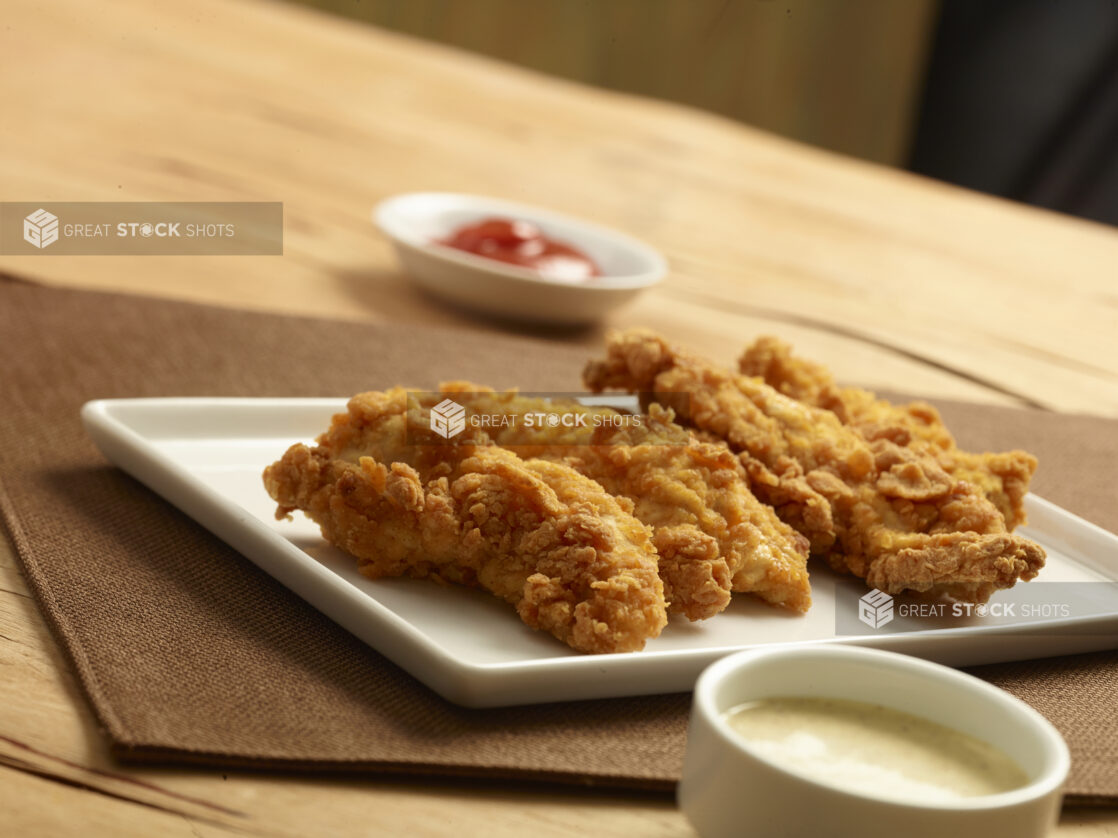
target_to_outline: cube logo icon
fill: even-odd
[[[449,399],[445,399],[430,410],[430,429],[447,440],[465,429],[465,408]]]
[[[894,617],[893,597],[886,593],[877,589],[874,589],[859,599],[859,620],[872,628],[877,629],[891,622]]]
[[[41,208],[24,218],[23,235],[24,240],[36,247],[42,249],[57,241],[59,235],[58,230],[59,224],[57,216]]]

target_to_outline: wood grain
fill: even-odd
[[[367,219],[372,204],[395,192],[428,188],[475,191],[541,203],[619,227],[660,246],[675,268],[667,283],[603,325],[649,324],[725,359],[759,329],[786,333],[813,355],[829,361],[843,379],[949,395],[1111,414],[1118,413],[1118,374],[1114,367],[1118,302],[1113,286],[1118,240],[1113,230],[984,197],[789,143],[705,114],[604,93],[514,70],[504,65],[281,5],[199,3],[161,7],[159,14],[141,0],[119,0],[104,10],[73,2],[43,6],[21,1],[10,4],[3,30],[3,60],[14,69],[0,77],[0,93],[11,115],[0,130],[0,175],[7,194],[33,199],[283,199],[286,219],[285,257],[0,257],[0,267],[51,281],[372,320],[443,323],[493,329],[416,293]],[[596,345],[601,335],[592,330],[556,338]],[[40,95],[18,68],[34,65]]]
[[[801,0],[730,2],[726,0],[602,0],[578,4],[563,0],[344,0],[300,0],[306,4],[362,20],[387,29],[470,50],[553,75],[610,89],[696,106],[790,138],[873,161],[898,165],[905,163],[935,23],[934,0],[846,0],[842,4]]]
[[[9,0],[0,23],[0,183],[8,200],[283,200],[287,236],[284,257],[0,257],[0,269],[56,284],[133,291],[231,306],[494,331],[507,327],[470,318],[417,294],[367,220],[370,207],[384,196],[416,188],[475,191],[545,204],[627,230],[663,248],[674,268],[666,284],[599,328],[545,334],[555,341],[594,346],[607,325],[647,324],[727,360],[748,337],[763,331],[784,334],[849,380],[938,394],[1118,415],[1118,294],[1114,289],[1118,236],[1109,229],[1012,205],[798,146],[699,112],[598,92],[284,5],[238,0],[161,4],[122,0],[101,4]],[[11,834],[42,836],[464,834],[570,836],[691,835],[671,800],[573,791],[346,777],[315,778],[195,769],[125,768],[114,763],[4,544],[0,554],[0,807]],[[1118,813],[1082,810],[1066,812],[1060,835],[1118,835]]]

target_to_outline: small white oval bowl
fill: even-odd
[[[682,810],[702,838],[809,836],[845,838],[1037,838],[1048,834],[1057,821],[1070,758],[1062,737],[1048,721],[1026,704],[994,686],[953,669],[900,654],[850,646],[817,646],[749,651],[726,657],[707,668],[698,680],[694,694],[679,801]],[[1027,785],[1007,792],[942,803],[910,802],[856,793],[807,778],[755,753],[722,715],[748,701],[786,696],[823,697],[875,703],[905,711],[985,740],[1015,760],[1030,778]]]
[[[457,305],[494,316],[550,323],[585,324],[630,301],[644,289],[660,282],[668,271],[664,256],[637,239],[600,226],[532,206],[487,197],[448,193],[408,193],[387,199],[373,209],[373,221],[391,240],[404,267],[422,288]],[[435,243],[461,227],[492,217],[529,221],[539,227],[545,235],[580,249],[595,261],[604,275],[582,283],[548,279],[532,271]]]

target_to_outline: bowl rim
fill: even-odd
[[[536,206],[494,197],[466,193],[422,191],[396,194],[377,203],[370,212],[374,225],[398,246],[406,246],[437,259],[515,280],[580,291],[599,292],[651,287],[664,281],[669,269],[666,258],[656,249],[635,237],[584,219]],[[503,214],[517,216],[526,220],[561,224],[603,239],[607,239],[635,254],[649,266],[640,273],[603,275],[588,281],[574,282],[546,277],[530,269],[511,265],[407,234],[394,223],[392,213],[399,205],[423,199],[475,203],[479,206],[478,215]]]
[[[827,644],[784,649],[774,648],[745,650],[722,658],[703,671],[696,684],[693,701],[694,710],[701,714],[718,736],[722,746],[735,749],[782,775],[827,792],[874,804],[928,812],[961,811],[983,811],[1009,808],[1042,799],[1060,788],[1066,779],[1070,765],[1070,754],[1066,743],[1054,726],[1035,709],[1011,694],[973,676],[943,665],[895,652],[863,647]],[[1027,724],[1050,758],[1050,768],[1025,785],[1008,791],[947,801],[922,801],[864,793],[824,782],[790,769],[750,748],[744,738],[732,730],[715,703],[715,692],[726,678],[743,667],[771,658],[800,659],[806,667],[823,660],[870,661],[940,682],[944,688],[968,692],[982,701],[991,701],[1027,720]],[[868,695],[864,700],[911,712]]]

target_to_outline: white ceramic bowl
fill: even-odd
[[[1040,714],[1009,694],[978,679],[946,667],[899,654],[863,648],[830,646],[749,651],[723,658],[704,671],[695,688],[679,803],[702,838],[796,836],[843,838],[1037,838],[1049,833],[1058,817],[1063,785],[1070,763],[1067,747],[1058,732]],[[792,772],[752,751],[744,740],[729,727],[722,714],[744,702],[785,696],[824,697],[867,702],[899,709],[987,741],[1015,760],[1030,778],[1026,786],[1006,792],[945,803],[905,802],[846,791]]]
[[[495,316],[542,322],[578,324],[594,321],[663,279],[668,264],[658,252],[632,237],[567,216],[526,205],[486,197],[446,193],[408,193],[385,200],[373,210],[373,221],[392,241],[402,264],[419,285],[454,304]],[[592,257],[604,275],[587,282],[568,282],[545,278],[532,271],[437,244],[434,240],[445,238],[460,227],[491,217],[530,221],[547,236],[574,246]]]

